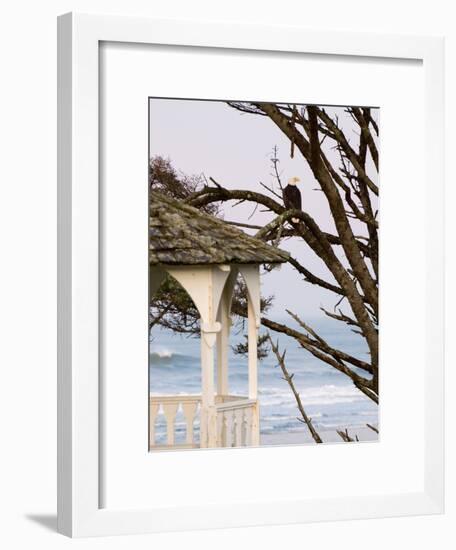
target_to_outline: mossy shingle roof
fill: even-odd
[[[184,265],[218,264],[281,263],[288,261],[288,253],[269,245],[218,219],[184,203],[180,200],[174,199],[156,192],[150,193],[149,244],[149,260],[151,264]]]

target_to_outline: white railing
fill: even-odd
[[[194,426],[195,420],[198,414],[201,401],[201,396],[195,395],[169,395],[167,396],[150,396],[149,437],[149,446],[158,448],[175,447],[192,447],[196,446],[194,430]],[[182,412],[185,420],[185,443],[175,445],[176,418],[178,412]],[[156,437],[156,425],[162,414],[166,422],[166,443],[161,445],[157,444]]]
[[[232,447],[249,446],[253,444],[257,444],[255,440],[255,435],[258,428],[257,423],[257,401],[236,396],[225,396],[222,402],[216,405],[217,417],[217,442],[219,447]]]
[[[195,432],[195,421],[199,419],[201,407],[201,395],[151,395],[149,402],[149,445],[151,449],[190,448],[199,447]],[[217,447],[238,447],[258,444],[258,408],[257,401],[245,397],[229,395],[215,397],[216,429],[216,435]],[[176,442],[176,418],[182,412],[185,425],[185,442]],[[165,441],[158,441],[156,432],[157,425],[164,422],[166,431]]]

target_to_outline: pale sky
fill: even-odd
[[[239,112],[222,102],[170,99],[150,99],[150,156],[158,155],[170,159],[175,169],[188,175],[203,174],[208,178],[212,177],[225,187],[235,189],[250,189],[267,194],[258,182],[261,181],[269,186],[274,183],[270,158],[273,147],[277,145],[283,184],[292,176],[297,176],[302,180],[298,185],[302,195],[303,209],[312,216],[323,230],[334,232],[334,226],[322,191],[315,190],[318,186],[306,162],[296,147],[293,160],[290,156],[290,142],[268,118]],[[273,316],[284,317],[286,308],[293,310],[305,320],[321,316],[320,305],[330,309],[338,300],[334,294],[314,285],[302,282],[302,278],[288,263],[279,268],[262,276],[262,294],[275,296]],[[301,238],[282,241],[280,247],[289,251],[306,267],[315,274],[333,282],[332,277],[322,262],[307,246]],[[249,220],[254,205],[245,203],[233,208],[225,202],[224,207],[224,219],[263,225],[272,219],[271,213],[263,213],[258,209]],[[328,115],[337,112],[346,136],[356,144],[358,139],[351,120],[341,107],[327,107]],[[330,140],[326,140],[324,147],[328,158],[336,160],[339,156],[329,148]],[[373,110],[372,114],[378,118],[378,110]],[[372,170],[370,176],[375,180],[376,176]]]

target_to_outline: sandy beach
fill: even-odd
[[[308,431],[303,431],[301,432],[290,432],[267,434],[261,434],[261,445],[288,445],[311,444],[316,444]],[[380,436],[368,427],[360,427],[358,428],[351,428],[348,430],[349,436],[354,438],[356,434],[360,442],[377,442]],[[325,429],[327,430],[319,430],[320,436],[324,443],[344,443],[335,430]]]

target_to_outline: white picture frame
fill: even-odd
[[[257,25],[187,22],[130,17],[65,14],[58,21],[59,68],[58,183],[59,228],[58,297],[58,531],[71,537],[292,523],[315,521],[442,513],[444,500],[443,427],[443,64],[443,39],[305,30],[298,27],[272,27]],[[423,298],[426,316],[423,408],[424,477],[421,489],[411,492],[393,492],[381,495],[331,496],[311,500],[300,494],[286,500],[259,496],[235,505],[207,503],[185,506],[106,508],[101,503],[101,437],[99,419],[103,389],[99,384],[100,334],[100,264],[99,125],[99,49],[102,42],[171,45],[175,46],[274,52],[278,55],[289,52],[369,58],[420,60],[424,71],[424,99],[426,186],[426,294]]]

